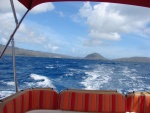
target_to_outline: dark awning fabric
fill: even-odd
[[[95,2],[104,2],[117,3],[124,4],[135,5],[139,6],[148,7],[150,8],[150,0],[90,0],[88,1]],[[23,4],[26,8],[30,10],[37,5],[42,4],[40,3],[51,2],[68,1],[87,1],[85,0],[18,0],[19,2]]]

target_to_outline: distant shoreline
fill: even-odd
[[[88,55],[84,57],[76,57],[65,55],[55,53],[51,53],[38,51],[28,50],[19,48],[15,48],[16,57],[17,56],[31,57],[35,57],[50,58],[63,58],[67,59],[65,58],[70,59],[80,59],[93,60],[97,60],[112,61],[127,62],[143,62],[148,63],[146,62],[150,63],[150,58],[148,57],[134,57],[124,58],[112,59],[108,59],[104,57],[98,53],[93,53]],[[12,48],[10,47],[8,47],[5,53],[5,55],[10,56],[8,55],[12,55]],[[0,44],[0,52],[2,52],[2,51],[4,47],[5,46]]]

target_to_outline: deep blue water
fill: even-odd
[[[28,88],[41,87],[52,87],[58,91],[60,91],[64,89],[72,88],[79,89],[108,89],[117,90],[120,92],[124,93],[134,91],[150,91],[150,64],[148,63],[133,63],[108,61],[90,60],[68,59],[53,59],[47,58],[25,57],[16,57],[17,75],[19,90]],[[13,80],[13,76],[12,57],[8,56],[4,56],[2,60],[0,60],[0,98],[3,98],[15,92],[15,89]]]

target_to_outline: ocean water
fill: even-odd
[[[44,58],[28,57],[21,57],[17,56],[16,59],[17,77],[19,90],[26,89],[26,88],[45,87],[51,87],[58,91],[58,92],[64,89],[71,89],[69,88],[78,89],[97,89],[116,90],[124,94],[128,92],[135,91],[150,91],[150,64],[148,63],[119,62],[109,61],[91,60],[69,59]],[[0,97],[1,99],[15,93],[15,88],[13,80],[13,76],[12,57],[10,56],[6,56],[1,60],[0,61]]]

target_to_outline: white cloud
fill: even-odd
[[[10,3],[10,0],[0,0],[0,12],[7,13],[12,11]],[[26,9],[22,4],[17,1],[19,0],[13,0],[16,11],[16,12],[21,13],[25,12],[26,10]]]
[[[53,52],[54,52],[60,48],[60,47],[54,44],[50,43],[46,45],[45,44],[45,48]]]
[[[93,40],[116,40],[116,41],[121,39],[122,34],[130,34],[130,33],[143,36],[145,37],[149,37],[150,36],[148,31],[149,28],[148,23],[150,23],[150,9],[136,6],[124,5],[113,4],[105,3],[100,3],[96,5],[92,6],[89,2],[85,2],[84,4],[79,11],[79,13],[80,17],[84,19],[89,28],[89,36],[93,38]],[[143,35],[145,31],[146,33],[147,34]]]
[[[103,44],[104,43],[100,40],[92,39],[88,40],[84,40],[84,42],[83,42],[85,46],[98,46]]]
[[[32,9],[31,12],[32,13],[36,14],[39,13],[50,11],[52,11],[55,7],[52,3],[48,2],[50,3],[44,3],[37,6]],[[10,0],[0,0],[0,12],[6,13],[7,12],[11,12],[12,11],[10,3]],[[20,14],[21,12],[21,14],[25,12],[27,9],[17,0],[13,0],[14,2],[15,7],[16,11],[16,12]]]
[[[44,29],[39,27],[42,27],[34,24],[36,23],[31,22],[31,23],[27,23],[23,22],[17,32],[15,36],[15,39],[16,43],[25,43],[31,45],[35,45],[39,46],[40,45],[44,47],[44,45],[48,46],[52,51],[57,49],[60,47],[53,46],[49,47],[50,43],[51,44],[49,40],[49,37],[38,30],[38,28],[40,29]],[[11,7],[10,2],[10,0],[0,0],[0,43],[2,44],[6,44],[11,34],[15,28],[16,24],[15,23],[14,18]],[[51,3],[45,3],[40,5],[39,5],[34,8],[32,8],[34,9],[30,12],[36,14],[38,13],[50,11],[54,9],[55,8],[53,4]],[[22,5],[17,1],[19,0],[13,0],[14,2],[17,14],[17,16],[19,19],[27,9]],[[30,24],[32,23],[32,25]],[[51,34],[53,34],[52,32]]]
[[[88,17],[92,12],[92,5],[91,7],[90,2],[85,2],[83,6],[80,10],[80,13],[82,17]]]
[[[3,36],[0,41],[0,43],[5,44],[7,43],[7,41]]]
[[[19,30],[15,37],[16,41],[29,44],[33,45],[40,46],[40,48],[45,48],[46,50],[47,51],[54,52],[60,48],[58,44],[56,43],[58,42],[51,41],[51,38],[57,38],[57,37],[53,31],[54,30],[48,29],[46,28],[48,27],[40,25],[36,23],[28,21],[30,22],[26,23],[26,25],[24,24],[21,25]],[[28,26],[29,24],[27,23],[30,23],[30,26]],[[48,32],[48,34],[45,33]]]
[[[90,36],[96,38],[106,39],[111,40],[119,40],[120,39],[120,35],[116,32],[104,33],[106,32],[102,33],[104,32],[100,32],[97,30],[92,29],[90,32]]]
[[[17,45],[17,43],[21,44],[22,43],[32,45],[40,46],[44,48],[45,46],[47,47],[46,49],[50,51],[54,51],[53,52],[57,50],[58,48],[59,50],[59,46],[53,42],[50,41],[49,37],[53,37],[52,38],[56,37],[54,32],[52,30],[48,29],[47,28],[49,34],[48,35],[44,34],[46,30],[46,26],[42,26],[41,24],[41,26],[33,22],[25,22],[27,23],[22,23],[20,27],[15,35],[15,40]],[[12,13],[0,13],[0,43],[5,45],[7,42],[10,36],[16,25],[15,26],[14,18]],[[44,31],[41,31],[42,30]]]
[[[6,40],[8,40],[11,34],[15,28],[16,24],[15,23],[14,18],[11,7],[10,2],[10,0],[0,0],[0,38],[1,36],[0,41],[3,44],[7,43],[6,42]],[[35,29],[29,30],[23,22],[21,26],[19,29],[19,33],[16,34],[20,36],[18,37],[24,37],[23,41],[27,43],[27,42],[29,43],[33,42],[37,44],[41,44],[40,43],[45,41],[46,40],[45,37],[42,36],[38,33],[36,33]],[[32,9],[34,10],[30,12],[32,13],[38,13],[50,11],[54,9],[55,8],[53,4],[51,3],[46,3],[48,4],[43,4],[39,5]],[[17,14],[17,17],[20,18],[22,13],[26,11],[26,8],[17,1],[19,0],[13,0],[14,2]],[[20,41],[23,40],[19,38],[16,40]],[[29,35],[25,37],[25,34],[27,34]],[[38,38],[34,38],[36,37],[40,37],[39,38],[39,41]],[[30,38],[30,40],[27,39]]]
[[[37,6],[32,9],[31,12],[32,13],[36,14],[39,13],[50,11],[54,10],[55,6],[51,3],[44,3],[42,4]]]
[[[0,41],[1,42],[4,44],[6,43],[6,40],[8,40],[12,32],[15,27],[15,22],[14,21],[13,14],[11,13],[3,13],[5,14],[0,13],[0,38],[1,36]]]

